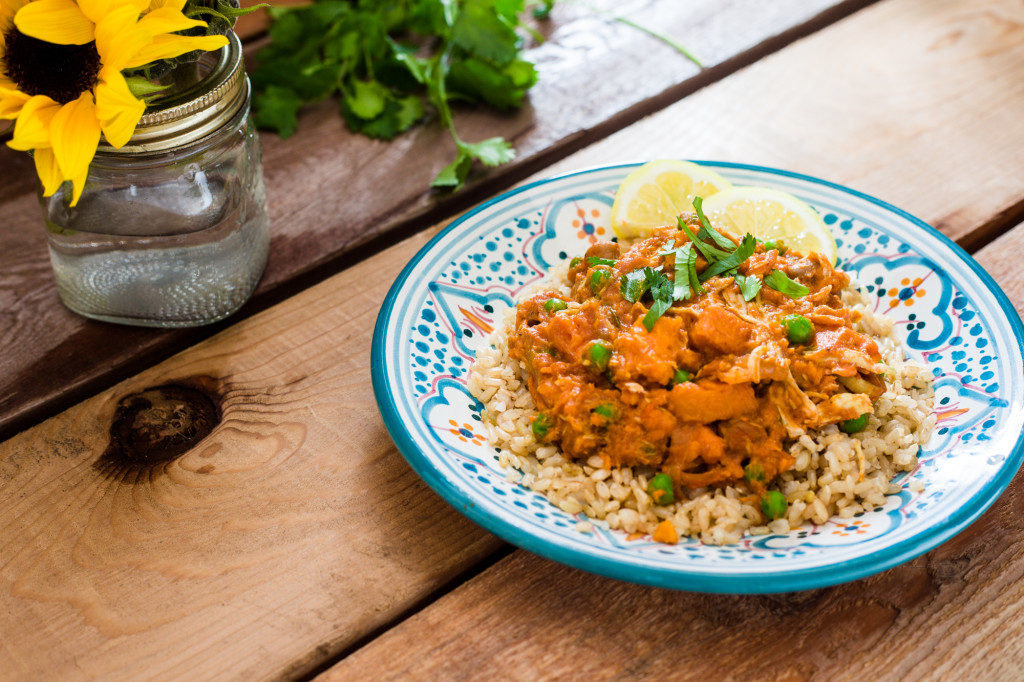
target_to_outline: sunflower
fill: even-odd
[[[187,18],[182,12],[187,0],[0,0],[0,119],[14,119],[14,135],[7,145],[21,151],[34,150],[35,165],[46,197],[54,194],[65,180],[73,182],[72,206],[79,200],[101,133],[114,149],[126,145],[145,109],[145,102],[134,96],[121,72],[196,50],[217,50],[228,43],[224,36],[182,36],[174,33],[207,23]]]

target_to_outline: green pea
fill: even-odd
[[[544,438],[547,434],[550,428],[551,424],[549,417],[544,414],[539,414],[535,419],[532,425],[532,431],[537,438]]]
[[[604,267],[592,269],[588,276],[587,283],[592,292],[597,293],[601,291],[610,281],[612,274],[610,270]]]
[[[868,421],[868,413],[864,413],[856,418],[847,420],[840,422],[839,427],[842,431],[848,434],[852,434],[862,431],[866,428]]]
[[[611,345],[607,341],[597,340],[588,345],[584,352],[583,364],[588,365],[602,372],[607,369],[612,353]]]
[[[744,478],[749,482],[763,482],[765,479],[765,474],[763,466],[758,462],[752,460],[744,469]]]
[[[543,305],[544,309],[549,312],[555,312],[566,309],[568,305],[564,300],[556,298],[550,298]]]
[[[783,241],[781,240],[768,240],[763,242],[765,251],[776,250],[780,255],[784,255],[788,250]]]
[[[761,508],[764,515],[772,520],[779,519],[785,515],[788,505],[785,497],[781,492],[772,490],[766,493],[761,500]]]
[[[787,337],[790,343],[796,345],[808,343],[814,336],[815,329],[813,323],[804,316],[796,314],[791,314],[783,318],[781,322],[787,333]]]
[[[679,384],[691,381],[692,377],[692,374],[684,369],[677,368],[674,373],[672,381],[672,384]]]
[[[657,473],[651,480],[648,485],[647,490],[656,504],[663,505],[668,505],[674,502],[674,496],[672,479],[670,475],[665,473]]]
[[[593,413],[610,420],[617,418],[617,411],[613,405],[609,404],[601,404],[593,409]]]
[[[569,265],[570,269],[574,268],[579,265],[582,261],[582,258],[578,257],[575,257],[570,260]]]

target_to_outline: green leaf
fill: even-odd
[[[703,198],[698,196],[693,199],[692,205],[694,206],[696,214],[701,224],[702,228],[698,234],[699,239],[710,239],[722,249],[729,250],[736,248],[735,243],[731,240],[723,235],[713,228],[702,210]]]
[[[737,273],[734,278],[738,286],[745,301],[751,301],[756,297],[762,286],[761,282],[755,275],[744,276]]]
[[[258,127],[276,130],[283,139],[291,136],[297,128],[297,112],[303,103],[302,99],[291,90],[275,86],[269,86],[264,93],[255,95],[256,112],[253,117]]]
[[[654,326],[657,321],[671,306],[673,302],[662,299],[659,299],[654,301],[651,307],[645,315],[642,322],[648,332],[652,331]]]
[[[701,285],[700,280],[696,271],[696,266],[697,254],[696,250],[691,250],[688,255],[687,264],[687,268],[689,275],[689,279],[697,294],[703,294],[704,291]]]
[[[620,281],[620,288],[623,298],[631,303],[635,303],[641,299],[649,287],[646,272],[650,267],[637,270],[633,270],[625,274]]]
[[[701,282],[706,281],[712,277],[721,274],[729,274],[734,271],[753,254],[756,247],[756,240],[751,234],[747,233],[744,237],[739,247],[735,247],[734,251],[720,260],[710,265],[700,276]]]
[[[693,252],[691,243],[687,243],[681,248],[674,252],[674,280],[673,300],[680,301],[690,298],[692,294],[688,267],[690,256]]]
[[[809,288],[789,278],[783,271],[777,270],[773,270],[764,277],[764,284],[777,291],[791,298],[801,298],[809,293]]]
[[[131,94],[138,99],[144,99],[164,91],[171,86],[164,86],[156,84],[143,76],[138,75],[124,77]]]
[[[713,263],[727,256],[730,253],[712,245],[706,243],[697,236],[681,216],[678,220],[678,226],[687,236],[696,249],[702,254],[709,263]],[[736,246],[730,243],[733,248]]]
[[[535,84],[537,77],[536,71],[531,63],[520,60],[514,61],[503,67],[498,67],[477,58],[468,58],[454,62],[451,66],[448,85],[451,92],[461,97],[476,101],[482,100],[499,109],[517,108],[521,106],[527,90]]]
[[[461,187],[468,175],[472,162],[472,156],[466,152],[460,147],[456,159],[443,169],[439,173],[431,183],[431,187],[444,188],[456,188]]]
[[[500,137],[494,137],[475,143],[460,142],[459,146],[486,166],[495,166],[509,162],[515,158],[515,151],[509,143]]]
[[[608,259],[597,257],[587,257],[586,260],[590,266],[603,265],[613,267],[616,265],[617,261],[613,259]]]
[[[345,99],[347,104],[355,115],[366,120],[375,118],[383,112],[389,96],[389,91],[377,81],[357,81],[352,84],[352,92]]]
[[[499,0],[464,0],[461,5],[461,11],[453,26],[452,37],[453,43],[470,54],[491,62],[500,67],[510,63],[518,54],[519,38],[508,18],[507,11],[501,8]]]

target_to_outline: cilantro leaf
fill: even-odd
[[[700,280],[696,271],[696,266],[697,252],[691,249],[688,255],[687,266],[690,281],[694,288],[696,294],[703,294],[704,290],[701,285]]]
[[[674,284],[673,297],[675,301],[681,301],[690,298],[692,294],[691,287],[690,277],[688,268],[690,257],[693,252],[691,243],[687,243],[681,248],[674,251]]]
[[[809,293],[809,288],[789,278],[786,273],[780,270],[773,270],[764,277],[764,284],[777,291],[791,298],[801,298]]]
[[[737,273],[734,278],[738,286],[745,301],[751,301],[756,297],[762,287],[762,283],[756,276],[752,275],[744,276]]]
[[[700,281],[706,281],[712,277],[721,274],[728,274],[735,270],[753,254],[756,247],[756,240],[752,235],[748,233],[744,237],[741,243],[731,254],[712,264],[701,274]]]
[[[698,196],[693,199],[693,205],[697,216],[701,224],[702,228],[698,234],[698,238],[705,239],[709,238],[723,249],[730,250],[736,247],[732,240],[726,237],[713,228],[703,212],[702,207],[703,198]]]
[[[680,217],[677,222],[679,229],[685,232],[690,241],[694,246],[705,258],[709,263],[713,263],[729,255],[729,252],[712,245],[708,244],[698,237],[686,222]],[[731,247],[735,249],[735,245],[730,242]]]
[[[663,299],[656,299],[642,320],[644,326],[648,332],[652,331],[654,326],[657,321],[672,305],[672,301]]]
[[[353,113],[360,118],[366,120],[374,119],[383,112],[387,102],[389,91],[383,85],[376,81],[364,81],[358,80],[353,83],[352,92],[345,97],[345,101]]]
[[[642,268],[644,269],[635,270],[628,272],[621,278],[620,284],[620,288],[623,298],[629,302],[635,303],[641,299],[648,289],[649,286],[646,273],[650,268]]]
[[[590,266],[603,265],[611,267],[614,267],[617,261],[613,259],[608,259],[596,257],[587,257],[586,260]]]
[[[253,118],[258,126],[275,129],[283,139],[289,137],[295,132],[297,126],[297,112],[303,103],[302,99],[291,90],[274,86],[269,86],[266,91],[255,96],[254,100],[258,108]]]
[[[674,283],[659,271],[647,267],[643,269],[648,287],[654,300],[653,304],[641,321],[649,333],[656,322],[673,304]]]

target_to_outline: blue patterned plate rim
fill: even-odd
[[[626,553],[609,555],[565,545],[565,538],[544,528],[523,528],[501,514],[501,505],[492,498],[456,487],[435,464],[436,451],[426,452],[416,443],[399,412],[389,376],[386,349],[393,309],[413,271],[440,241],[471,224],[474,218],[497,204],[551,183],[599,172],[637,167],[642,161],[587,168],[535,181],[497,196],[462,215],[425,244],[401,271],[385,298],[376,322],[371,347],[372,386],[385,426],[408,463],[435,492],[472,521],[514,545],[566,565],[627,582],[698,592],[742,594],[762,594],[814,589],[856,580],[884,571],[931,550],[963,530],[987,510],[1009,485],[1024,459],[1024,431],[1018,434],[1015,444],[998,471],[967,503],[955,509],[944,519],[880,551],[824,565],[781,571],[770,570],[770,561],[759,564],[765,569],[724,574],[698,565],[641,565]],[[907,221],[968,266],[1002,311],[1020,356],[1024,358],[1024,327],[1016,310],[993,278],[960,246],[922,220],[878,198],[838,184],[804,174],[758,165],[695,159],[698,164],[796,179],[858,198]]]

